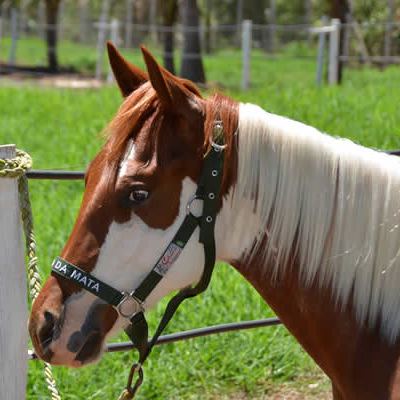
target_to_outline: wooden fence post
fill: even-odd
[[[242,24],[242,89],[248,89],[250,82],[250,60],[251,56],[252,34],[252,20],[244,20]]]
[[[100,19],[99,30],[98,34],[97,51],[98,55],[96,67],[95,77],[100,80],[102,72],[103,64],[103,55],[105,47],[106,33],[108,29],[107,23],[109,10],[109,0],[103,0],[102,13]]]
[[[24,259],[24,247],[21,228],[18,187],[18,180],[11,178],[0,178],[0,358],[1,362],[0,373],[1,400],[26,400],[26,389],[28,358],[28,339],[27,322],[28,318],[27,287]],[[15,145],[0,146],[0,158],[13,158],[15,154]]]
[[[322,31],[319,33],[318,48],[317,64],[316,83],[317,85],[321,85],[322,81],[322,77],[324,62],[325,45],[326,33]],[[328,21],[327,16],[323,16],[322,19],[322,27],[326,26]]]
[[[338,72],[339,74],[339,67],[340,35],[340,20],[335,18],[331,22],[333,28],[330,34],[329,68],[328,73],[328,80],[329,84],[337,84],[339,79]]]
[[[119,25],[118,20],[114,18],[111,22],[111,28],[110,39],[112,43],[116,46],[118,46],[118,33]],[[107,78],[107,82],[110,83],[113,81],[113,73],[111,67],[109,67]]]

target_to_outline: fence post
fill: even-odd
[[[321,85],[322,81],[322,76],[324,63],[325,43],[326,33],[324,32],[320,32],[319,34],[318,47],[317,64],[316,83],[317,85]],[[322,23],[322,27],[326,27],[328,21],[327,16],[323,16],[321,21]]]
[[[250,82],[250,61],[251,53],[252,31],[252,20],[244,20],[242,24],[242,89],[248,89]]]
[[[118,20],[114,18],[111,22],[111,28],[110,39],[112,43],[116,46],[118,45],[118,33],[119,25]],[[109,67],[107,79],[107,82],[110,83],[113,81],[113,73],[111,67]]]
[[[98,55],[95,75],[96,79],[100,80],[101,78],[103,63],[103,55],[105,47],[106,33],[108,26],[107,24],[109,8],[109,0],[103,0],[102,10],[102,14],[101,14],[99,27],[98,38],[97,49]]]
[[[10,51],[9,64],[10,67],[13,67],[15,62],[15,56],[17,44],[18,36],[18,11],[14,6],[11,10],[11,33],[12,39]]]
[[[17,179],[9,178],[0,178],[0,315],[0,383],[2,400],[26,400],[26,389],[28,358],[27,352],[28,346],[28,334],[27,330],[28,308],[26,291],[27,286],[24,261],[24,247],[21,229],[21,222]],[[0,146],[0,158],[15,158],[15,145],[10,145]]]
[[[335,18],[331,22],[333,30],[330,32],[329,61],[328,80],[329,84],[338,84],[339,62],[339,55],[340,33],[340,20]]]

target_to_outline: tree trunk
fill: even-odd
[[[194,82],[203,83],[205,82],[205,75],[202,61],[199,30],[199,9],[198,11],[196,0],[182,0],[183,10],[182,15],[184,30],[185,28],[184,37],[183,54],[180,75],[184,78],[191,80]]]
[[[164,67],[169,71],[175,75],[174,58],[173,60],[174,46],[174,33],[172,29],[177,17],[178,11],[178,4],[177,0],[167,0],[162,3],[163,5],[163,9],[164,27],[167,28],[163,33],[164,55]]]
[[[236,7],[236,44],[239,49],[241,45],[242,26],[243,16],[243,0],[237,0]]]
[[[87,30],[88,22],[88,0],[79,0],[78,6],[79,14],[79,39],[80,43],[85,43],[85,41],[89,42],[88,37],[88,28]]]
[[[47,51],[48,65],[50,70],[54,72],[58,71],[57,46],[57,27],[58,19],[60,4],[61,0],[45,0],[46,12],[46,26],[45,30],[47,46]]]
[[[212,14],[211,0],[206,0],[205,22],[205,38],[204,42],[205,50],[206,54],[211,54],[212,49],[211,38],[211,12]]]
[[[332,3],[331,13],[331,17],[340,19],[340,23],[345,23],[347,14],[351,11],[347,0],[333,0]],[[346,45],[343,34],[340,35],[340,40],[339,55],[343,54],[345,50],[345,45]],[[340,84],[342,80],[342,77],[344,65],[343,61],[339,61],[338,78],[338,83]]]
[[[387,23],[385,31],[384,51],[384,55],[386,59],[384,64],[389,64],[388,56],[389,58],[391,54],[391,34],[393,26],[392,25],[393,21],[394,7],[394,0],[388,0],[388,12]]]

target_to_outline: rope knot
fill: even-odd
[[[29,154],[21,150],[16,149],[16,157],[11,159],[0,159],[0,177],[4,177],[13,178],[20,177],[26,174],[26,173],[32,166],[32,159]]]

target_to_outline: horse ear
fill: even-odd
[[[198,113],[200,110],[203,103],[200,93],[194,85],[190,82],[176,77],[157,63],[157,62],[145,46],[141,46],[141,48],[148,72],[150,81],[153,87],[157,93],[163,106],[170,111],[187,114],[188,110],[192,114],[193,111]]]
[[[114,75],[118,85],[124,97],[128,96],[143,83],[149,80],[148,75],[137,67],[132,64],[123,58],[114,45],[109,41],[107,41],[107,47],[110,64]]]

